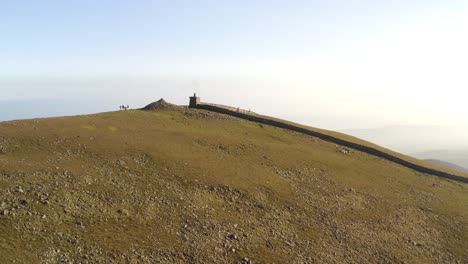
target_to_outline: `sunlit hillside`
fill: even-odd
[[[379,158],[331,144],[316,138],[207,111],[170,107],[151,111],[133,110],[82,116],[0,122],[0,257],[3,263],[169,263],[467,263],[468,256],[468,185],[419,173]]]

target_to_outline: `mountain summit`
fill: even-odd
[[[468,185],[418,172],[381,158],[296,132],[204,110],[179,107],[160,100],[144,108],[157,111],[132,110],[81,116],[4,122],[0,124],[0,255],[3,262],[34,263],[297,263],[464,263],[468,257]],[[362,144],[373,144],[338,133],[316,129],[321,132]]]

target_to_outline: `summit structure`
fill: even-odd
[[[189,107],[191,108],[195,108],[200,102],[200,97],[197,97],[196,93],[194,93],[194,95],[190,97],[188,98],[190,98]]]

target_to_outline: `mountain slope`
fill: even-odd
[[[461,176],[459,171],[451,171],[445,167],[436,168],[434,164],[426,163],[420,160],[389,150],[368,142],[342,134],[331,131],[308,127],[290,122],[256,114],[241,113],[241,112],[224,107],[216,106],[209,104],[200,103],[193,107],[199,109],[208,110],[212,112],[225,114],[254,122],[301,133],[307,135],[321,139],[325,141],[339,145],[343,147],[348,148],[382,158],[419,172],[436,176],[468,184],[468,179],[467,175]]]
[[[468,247],[468,189],[466,185],[419,173],[366,154],[345,149],[312,137],[215,113],[197,110],[172,109],[168,111],[126,111],[85,116],[30,120],[0,123],[0,253],[5,261],[54,263],[62,261],[99,262],[197,263],[242,262],[266,263],[303,262],[397,262],[420,263],[465,261],[468,256],[464,249]]]

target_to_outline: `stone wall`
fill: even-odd
[[[258,116],[248,114],[231,110],[217,106],[202,103],[197,105],[195,108],[216,112],[233,116],[255,122],[273,126],[290,130],[313,136],[332,143],[347,147],[379,157],[401,165],[414,170],[420,172],[444,178],[464,183],[468,183],[468,178],[443,172],[441,171],[421,166],[381,151],[374,148],[354,143],[321,133],[304,128]]]

